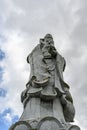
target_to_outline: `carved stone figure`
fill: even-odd
[[[34,129],[41,130],[80,130],[79,126],[71,125],[70,122],[73,122],[75,113],[75,110],[73,104],[73,100],[69,91],[70,86],[66,83],[65,82],[63,78],[63,72],[65,69],[66,64],[65,60],[57,51],[54,45],[54,43],[53,38],[51,34],[47,34],[43,39],[40,39],[40,42],[27,57],[27,61],[30,65],[31,69],[30,76],[28,83],[26,85],[26,89],[22,92],[21,97],[21,101],[23,102],[24,106],[24,110],[22,115],[20,118],[19,122],[18,122],[9,129],[12,130],[30,130]]]

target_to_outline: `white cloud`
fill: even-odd
[[[4,117],[4,118],[6,122],[7,123],[11,124],[12,123],[12,119],[11,114],[7,113]]]

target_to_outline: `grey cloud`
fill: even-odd
[[[24,12],[24,14],[17,14],[17,12],[12,11],[11,13],[10,11],[10,16],[8,18],[6,22],[6,26],[9,28],[19,29],[23,32],[31,33],[35,33],[33,34],[40,32],[40,33],[43,32],[52,31],[50,32],[55,32],[56,29],[57,31],[57,33],[65,32],[66,30],[66,33],[68,29],[66,29],[70,27],[68,26],[71,26],[71,23],[74,24],[70,21],[72,21],[72,17],[68,17],[73,14],[69,11],[67,7],[68,5],[68,3],[64,5],[64,3],[59,1],[54,1],[56,2],[50,1],[39,1],[41,0],[37,1],[26,1],[26,2],[23,0],[22,1],[18,0],[19,1],[13,1],[14,5],[16,6]]]
[[[86,37],[87,31],[87,20],[86,16],[87,8],[87,1],[78,1],[81,2],[78,10],[76,13],[76,15],[78,19],[76,24],[75,25],[75,26],[70,34],[71,43],[72,47],[71,50],[70,50],[67,52],[65,54],[68,59],[68,62],[70,59],[69,65],[70,66],[68,66],[71,71],[69,72],[71,72],[70,77],[73,79],[69,79],[71,84],[71,88],[73,96],[75,107],[76,105],[76,118],[79,120],[80,124],[80,125],[84,126],[85,130],[87,127],[87,52],[86,54],[87,50],[86,51],[87,47],[87,35]],[[66,75],[67,77],[67,74]]]
[[[87,1],[83,0],[83,1],[80,0],[81,4],[78,11],[76,13],[77,18],[78,16],[78,21],[76,26],[74,30],[73,31],[71,36],[75,43],[75,44],[86,45],[87,38],[86,33],[87,35],[87,19],[86,15],[87,9]]]

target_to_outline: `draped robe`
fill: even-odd
[[[31,69],[29,81],[27,85],[27,95],[29,95],[31,97],[38,97],[43,99],[47,101],[48,100],[53,100],[58,97],[61,102],[62,106],[65,119],[68,122],[72,122],[75,114],[74,106],[73,105],[73,101],[71,95],[69,91],[69,86],[68,84],[64,82],[63,77],[63,72],[65,68],[66,62],[65,64],[65,60],[57,51],[57,55],[56,58],[53,58],[48,56],[48,58],[45,58],[42,52],[42,49],[41,44],[38,44],[34,49],[28,56],[27,58],[27,62],[30,63],[30,71]],[[40,86],[36,86],[30,83],[33,78],[36,78],[37,81],[40,82]],[[45,81],[47,79],[49,80],[47,84],[44,87],[41,83]],[[64,104],[62,103],[64,99],[65,97],[66,101],[66,104]],[[61,99],[64,95],[64,98]],[[23,96],[23,93],[22,94]],[[23,100],[22,101],[23,103]]]

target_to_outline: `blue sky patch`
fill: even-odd
[[[7,113],[11,113],[13,111],[9,108],[7,109],[5,109],[1,115],[2,117],[6,115]]]
[[[8,114],[12,114],[12,110],[10,108],[6,109],[3,113],[0,114],[0,130],[8,130],[10,128],[11,124],[7,123],[7,119],[6,122],[4,117],[6,116],[6,114],[10,113]],[[18,121],[19,118],[16,114],[12,119],[12,124],[13,124]]]
[[[3,78],[4,69],[0,66],[0,82],[2,82]],[[5,57],[5,53],[0,49],[0,61],[2,61]]]
[[[3,79],[3,75],[4,71],[2,67],[0,67],[0,83]]]
[[[3,120],[2,121],[0,116],[0,130],[8,130],[9,128],[10,127],[6,125]]]
[[[0,60],[3,60],[5,58],[5,54],[0,48]]]
[[[7,91],[5,89],[1,88],[0,89],[0,97],[6,97]]]
[[[4,117],[5,117],[7,113],[11,113],[11,109],[9,108],[7,109],[2,113],[0,115],[0,130],[8,130],[9,126],[8,124],[7,126],[7,121],[6,123]]]
[[[17,115],[13,117],[15,118],[12,119],[12,122],[13,124],[18,121],[19,117]]]

